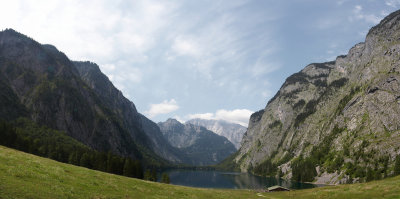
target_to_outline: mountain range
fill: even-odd
[[[108,152],[125,157],[142,160],[146,164],[162,166],[174,164],[205,165],[217,163],[237,150],[227,139],[196,125],[186,125],[185,132],[192,135],[184,147],[174,145],[170,139],[166,139],[158,125],[137,111],[135,105],[122,94],[101,71],[97,64],[90,62],[72,61],[55,47],[51,45],[43,45],[26,36],[11,29],[0,31],[0,119],[7,121],[14,121],[19,118],[25,118],[39,125],[64,132],[69,136],[97,151]]]
[[[211,131],[212,131],[217,134],[225,137],[231,142],[234,144],[235,148],[239,149],[240,147],[240,143],[245,132],[246,132],[247,128],[238,124],[232,123],[222,120],[210,120],[195,118],[197,119],[192,119],[185,122],[195,125],[202,126]]]
[[[178,148],[187,158],[187,164],[194,165],[201,165],[199,166],[212,165],[218,163],[236,151],[236,149],[232,143],[226,138],[218,135],[202,126],[195,125],[188,123],[183,124],[175,119],[168,119],[167,121],[158,123],[161,131],[168,142],[174,147]]]

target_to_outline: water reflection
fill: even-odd
[[[210,188],[216,188],[239,189],[260,189],[272,186],[277,185],[283,186],[292,189],[301,189],[312,188],[324,185],[317,185],[305,183],[289,181],[272,177],[265,177],[255,176],[251,174],[245,173],[228,172],[216,171],[182,170],[168,170],[164,172],[170,176],[171,184],[187,186],[195,187]]]

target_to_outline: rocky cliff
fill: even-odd
[[[247,128],[238,124],[231,123],[221,120],[213,120],[197,119],[193,119],[186,122],[187,123],[193,124],[198,126],[202,126],[211,131],[221,136],[225,137],[236,146],[234,147],[238,149],[240,148],[240,143],[245,132],[246,132]]]
[[[243,138],[240,149],[234,161],[242,171],[251,171],[264,175],[279,175],[297,180],[308,181],[315,181],[319,183],[337,183],[361,181],[381,178],[393,174],[393,165],[395,158],[400,152],[400,74],[400,11],[391,14],[370,30],[364,42],[358,44],[349,50],[348,55],[338,56],[335,61],[323,63],[310,64],[300,71],[287,78],[285,82],[277,93],[268,103],[265,109],[253,114],[250,119],[248,129]]]
[[[236,151],[235,147],[229,140],[222,136],[220,136],[211,131],[210,131],[203,127],[190,124],[182,124],[174,119],[169,119],[165,122],[158,123],[159,126],[164,136],[172,146],[180,150],[187,158],[184,163],[192,165],[197,165],[201,166],[208,165],[212,165],[217,163],[224,159]]]

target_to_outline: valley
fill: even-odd
[[[148,110],[138,108],[130,99],[136,99],[136,93],[130,92],[124,93],[115,86],[126,88],[134,85],[121,85],[119,81],[134,78],[138,75],[148,78],[161,71],[143,74],[135,70],[127,77],[110,75],[115,69],[115,65],[102,67],[92,61],[74,61],[53,45],[41,43],[9,27],[0,33],[0,198],[294,198],[399,198],[400,191],[400,9],[383,18],[378,24],[369,29],[364,41],[354,45],[346,54],[338,56],[331,61],[309,64],[297,72],[287,77],[275,95],[263,104],[264,108],[253,113],[247,109],[225,110],[229,103],[244,92],[256,88],[244,86],[239,92],[237,82],[232,82],[235,95],[227,96],[214,107],[215,113],[203,106],[200,113],[186,114],[174,98],[155,104],[148,102]],[[144,84],[134,88],[143,93],[149,93],[153,96],[185,95],[182,101],[198,100],[189,94],[192,89],[194,93],[204,92],[202,105],[208,106],[206,92],[214,93],[226,83],[209,81],[213,83],[207,91],[184,85],[170,92]],[[166,63],[185,55],[200,56],[200,50],[189,43],[176,41],[173,47],[190,51],[176,56],[168,56]],[[234,77],[257,81],[261,78],[258,73],[269,74],[268,69],[249,69],[251,74],[239,73]],[[286,192],[266,192],[267,188],[278,184],[292,190]],[[268,92],[261,92],[256,95],[248,94],[248,98],[254,100],[268,96]],[[221,67],[219,72],[223,71],[218,80],[225,81],[226,67]],[[270,83],[266,82],[256,86],[264,89]],[[162,114],[170,114],[168,119],[160,120]],[[189,67],[195,74],[194,83],[199,72]],[[182,115],[172,117],[174,110]],[[159,82],[152,79],[152,83],[165,82],[161,77]],[[177,86],[172,80],[166,84]],[[205,65],[204,74],[210,73]],[[356,7],[360,13],[363,7]]]

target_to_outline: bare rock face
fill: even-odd
[[[213,120],[197,119],[193,119],[186,122],[187,123],[193,124],[198,126],[202,126],[211,131],[221,136],[225,136],[228,140],[234,144],[236,149],[240,149],[240,143],[245,132],[246,132],[247,128],[238,124],[231,123],[221,120]]]
[[[229,140],[222,136],[220,136],[211,131],[210,131],[203,127],[187,123],[186,124],[182,124],[178,121],[174,119],[169,119],[165,122],[158,123],[159,126],[164,136],[172,146],[177,148],[181,152],[185,159],[183,163],[192,165],[196,165],[200,166],[217,164],[218,163],[232,154],[236,151],[235,147]]]
[[[280,167],[284,167],[283,176],[291,176],[291,169],[286,169],[288,164],[300,156],[311,159],[314,165],[321,169],[325,176],[336,175],[337,177],[326,183],[339,183],[342,178],[353,178],[362,181],[370,170],[374,171],[378,177],[389,174],[396,155],[400,154],[400,85],[400,10],[382,20],[380,24],[370,30],[364,43],[356,44],[347,55],[337,57],[335,61],[309,65],[299,72],[288,77],[278,92],[268,103],[264,110],[255,113],[251,116],[248,129],[242,140],[241,147],[234,161],[244,171],[252,170],[268,160]],[[316,156],[323,148],[325,155]]]

